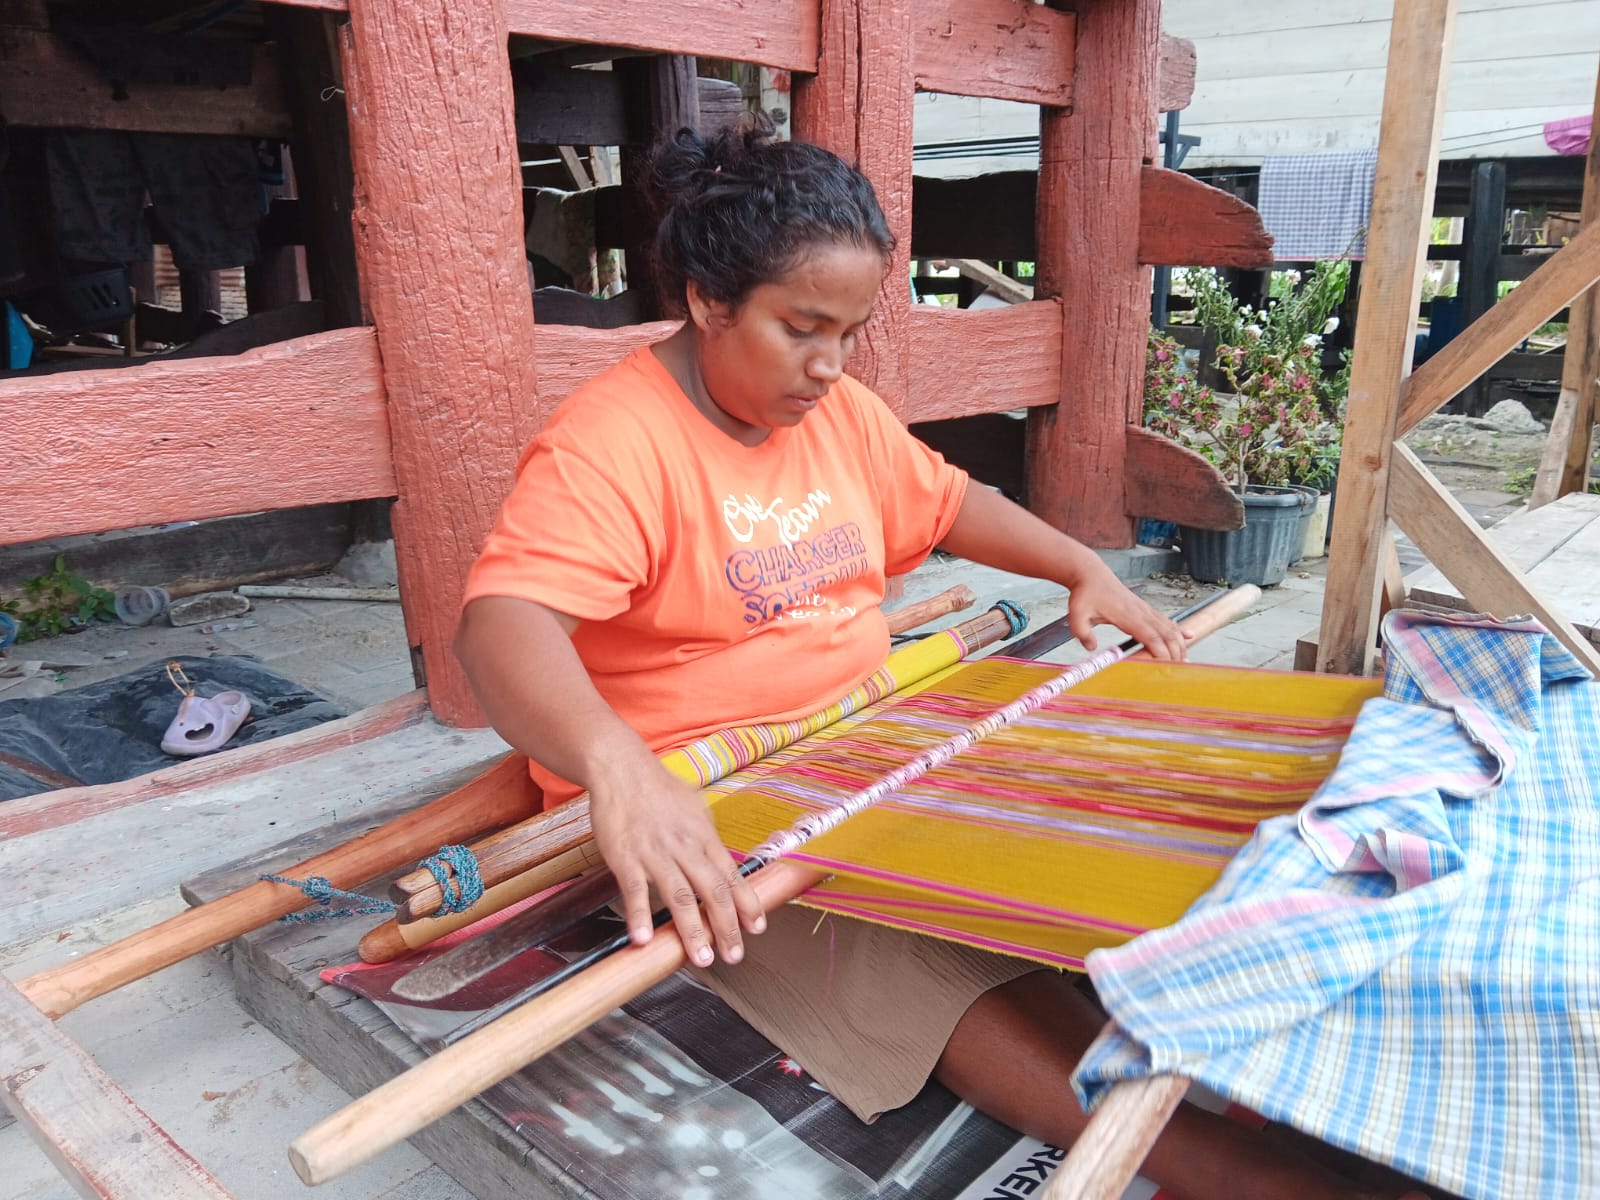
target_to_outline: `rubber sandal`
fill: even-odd
[[[212,752],[224,746],[250,714],[251,706],[249,698],[239,691],[225,691],[209,698],[191,694],[185,696],[176,715],[166,731],[160,744],[162,750],[174,756],[194,756]]]

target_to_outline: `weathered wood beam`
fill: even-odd
[[[129,83],[126,100],[113,99],[113,86],[86,59],[49,31],[11,26],[0,30],[0,110],[12,126],[235,135],[286,139],[291,134],[291,119],[280,86],[277,53],[269,46],[257,47],[250,84],[219,89],[173,84]]]
[[[1124,469],[1124,508],[1130,515],[1174,522],[1201,529],[1231,530],[1243,527],[1245,516],[1242,502],[1217,469],[1199,454],[1141,426],[1127,429],[1127,457]]]
[[[657,0],[648,4],[615,4],[600,0],[577,0],[573,3],[553,3],[549,0],[508,0],[504,7],[504,32],[562,42],[604,44],[647,51],[719,58],[802,72],[816,71],[820,28],[816,0]],[[348,0],[274,0],[274,2],[338,11],[348,10]]]
[[[1402,385],[1397,435],[1402,437],[1493,366],[1535,330],[1600,279],[1600,222],[1586,227],[1542,267],[1414,372]],[[1357,347],[1361,344],[1358,324]]]
[[[928,0],[917,5],[912,23],[914,86],[923,91],[1009,100],[1058,107],[1071,106],[1074,71],[1075,15],[1038,5],[1007,0]]]
[[[1559,398],[1529,500],[1529,509],[1540,507],[1563,495],[1585,490],[1589,472],[1591,438],[1595,422],[1600,371],[1600,301],[1592,287],[1571,303]],[[1586,159],[1580,229],[1600,223],[1600,76],[1598,76]]]
[[[647,144],[676,133],[680,128],[700,129],[699,96],[694,57],[680,55],[638,57],[614,64],[614,72],[622,81],[629,125],[641,135],[643,144],[625,145],[620,149],[624,250],[629,291],[638,292],[647,319],[667,315],[683,298],[660,296],[654,261],[656,223],[646,191]]]
[[[1048,110],[1041,113],[1036,296],[1061,297],[1066,308],[1062,346],[1061,404],[1029,412],[1028,505],[1044,519],[1094,547],[1126,547],[1134,544],[1134,520],[1126,511],[1124,477],[1129,429],[1140,425],[1152,277],[1138,262],[1139,228],[1129,214],[1139,212],[1142,169],[1153,153],[1159,5],[1155,0],[1087,0],[1078,6],[1077,90],[1072,111]]]
[[[1318,670],[1363,675],[1372,670],[1383,560],[1380,552],[1389,517],[1390,467],[1400,432],[1401,387],[1412,357],[1414,319],[1427,246],[1445,96],[1445,73],[1454,37],[1456,0],[1418,0],[1396,7],[1392,25],[1369,240],[1355,334],[1355,349],[1317,661]]]
[[[1390,488],[1392,517],[1434,566],[1459,589],[1470,609],[1503,618],[1530,612],[1595,675],[1600,678],[1600,651],[1550,603],[1508,559],[1454,496],[1429,472],[1410,449],[1402,444],[1395,447]]]
[[[853,371],[901,414],[908,400],[908,324],[910,307],[906,281],[909,275],[912,194],[913,34],[914,0],[821,0],[823,40],[818,74],[795,79],[793,125],[796,137],[823,146],[860,168],[873,184],[896,244],[873,314],[852,360]]]
[[[519,144],[619,146],[636,140],[636,133],[629,128],[623,93],[623,79],[618,72],[549,67],[536,62],[524,60],[512,63],[516,135]]]
[[[1115,1085],[1096,1109],[1086,1129],[1071,1147],[1067,1155],[1040,1200],[1118,1200],[1133,1180],[1150,1149],[1187,1092],[1190,1081],[1179,1075],[1159,1075]]]
[[[451,646],[467,572],[511,483],[518,454],[536,429],[526,400],[537,392],[531,293],[523,246],[521,182],[515,155],[514,105],[506,55],[506,13],[497,0],[465,5],[444,0],[366,0],[353,8],[342,42],[356,188],[356,250],[377,334],[392,427],[392,454],[399,495],[392,514],[408,638],[419,658],[435,715],[450,725],[480,723],[482,719]]]
[[[1257,210],[1231,194],[1175,171],[1146,165],[1140,176],[1138,262],[1148,265],[1230,267],[1264,269],[1272,266],[1272,237],[1265,230]]]
[[[1012,304],[1030,301],[1033,297],[1033,288],[1011,277],[982,261],[965,258],[955,259],[952,263],[962,275],[979,283],[1000,298]]]
[[[1159,45],[1157,75],[1157,109],[1163,113],[1184,110],[1191,103],[1197,75],[1197,57],[1194,43],[1190,40],[1162,34]]]
[[[0,1097],[79,1195],[106,1200],[137,1200],[158,1196],[175,1200],[229,1200],[230,1193],[176,1144],[90,1057],[8,981],[0,976]]]
[[[1061,307],[1058,302],[1036,301],[1001,308],[967,311],[912,304],[906,331],[909,343],[909,394],[897,413],[907,424],[1056,404],[1060,396],[1059,362],[1062,333]]]
[[[351,329],[319,334],[222,359],[197,359],[0,382],[0,407],[53,413],[29,439],[14,439],[6,465],[7,503],[0,508],[0,544],[144,525],[395,494],[396,478],[389,451],[389,417],[372,330]]]

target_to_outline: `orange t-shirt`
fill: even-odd
[[[965,493],[968,476],[911,436],[875,394],[847,376],[795,427],[774,429],[760,445],[747,448],[716,428],[691,402],[649,348],[641,348],[570,395],[522,455],[518,478],[467,581],[465,600],[491,595],[526,598],[581,620],[573,642],[601,696],[658,752],[735,725],[804,716],[852,689],[882,664],[890,642],[881,610],[886,576],[914,568],[949,531]],[[551,801],[569,798],[577,789],[535,764],[533,774]]]

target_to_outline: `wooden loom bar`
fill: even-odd
[[[1158,0],[1087,0],[1078,6],[1077,96],[1072,110],[1041,113],[1036,296],[1061,298],[1064,306],[1060,404],[1029,412],[1026,486],[1030,507],[1044,519],[1094,547],[1125,547],[1134,544],[1134,521],[1125,508],[1124,470],[1128,428],[1141,425],[1145,346],[1149,320],[1150,271],[1138,263],[1138,223],[1128,216],[1139,211],[1143,167],[1154,150],[1156,57],[1159,38]]]
[[[1438,482],[1408,447],[1396,446],[1391,487],[1394,519],[1435,567],[1458,587],[1471,609],[1504,617],[1530,612],[1595,675],[1600,678],[1600,651],[1538,592],[1496,546],[1449,491]]]
[[[0,1097],[81,1196],[106,1200],[229,1200],[230,1193],[174,1142],[88,1055],[6,979],[0,976]]]
[[[878,392],[904,421],[909,391],[909,294],[913,125],[912,48],[913,0],[821,0],[822,40],[817,74],[795,80],[793,122],[795,137],[822,146],[858,167],[872,182],[896,243],[871,318],[848,365],[852,373]]]
[[[268,346],[228,358],[154,362],[126,368],[69,372],[47,377],[0,381],[0,408],[51,412],[31,437],[10,439],[5,470],[7,501],[0,509],[0,545],[147,524],[390,495],[397,489],[389,452],[389,423],[374,337],[368,329],[342,329]]]
[[[56,1018],[94,998],[311,904],[300,888],[262,880],[218,900],[187,911],[60,966],[34,974],[21,982],[20,989],[45,1015]],[[486,829],[525,818],[533,805],[533,792],[524,761],[510,755],[498,768],[394,821],[286,870],[285,877],[300,879],[320,875],[346,889]]]
[[[518,453],[535,430],[525,398],[536,394],[532,305],[523,246],[523,213],[503,4],[418,0],[364,0],[354,6],[342,43],[356,188],[356,245],[364,291],[377,331],[391,413],[393,458],[399,493],[393,516],[408,639],[420,658],[433,712],[449,725],[476,724],[482,720],[463,672],[450,650],[467,572],[510,485]]]
[[[1588,480],[1591,438],[1596,416],[1597,378],[1600,374],[1600,306],[1593,286],[1571,304],[1558,401],[1529,500],[1530,511],[1564,495],[1584,491]],[[1600,224],[1600,74],[1597,74],[1596,95],[1592,110],[1590,138],[1586,157],[1580,229]]]
[[[1358,316],[1334,528],[1317,656],[1317,670],[1366,675],[1372,668],[1382,561],[1380,550],[1387,524],[1389,469],[1397,437],[1401,385],[1411,360],[1415,311],[1427,246],[1445,93],[1444,72],[1454,39],[1455,0],[1416,0],[1394,6],[1371,221]]]
[[[1182,1076],[1159,1075],[1115,1085],[1097,1108],[1088,1129],[1076,1140],[1040,1200],[1118,1200],[1133,1180],[1150,1149],[1188,1090],[1189,1081]]]
[[[687,964],[686,950],[674,930],[662,928],[644,946],[632,946],[606,958],[578,976],[455,1043],[385,1083],[302,1134],[290,1146],[289,1156],[299,1177],[311,1186],[333,1179],[408,1136],[555,1048],[606,1014]],[[825,876],[789,860],[779,860],[748,877],[765,912],[794,898]],[[1245,585],[1225,595],[1179,624],[1196,642],[1246,612],[1260,596],[1260,589]],[[1132,657],[1148,657],[1143,650]]]
[[[1531,332],[1591,287],[1600,276],[1600,224],[1590,224],[1534,273],[1418,369],[1404,384],[1396,436],[1404,436],[1520,344]],[[1369,256],[1363,288],[1369,287],[1372,268]]]

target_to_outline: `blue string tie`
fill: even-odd
[[[366,896],[334,887],[326,877],[313,876],[301,881],[273,874],[262,874],[259,879],[296,887],[319,907],[286,914],[280,919],[285,922],[307,922],[358,915],[394,913],[396,905],[385,899]],[[357,906],[347,906],[337,909],[331,908],[334,898],[360,902]]]
[[[431,915],[438,917],[466,911],[483,896],[484,888],[476,858],[470,848],[463,845],[445,845],[435,855],[423,860],[420,865],[430,871],[443,894],[442,906]]]

